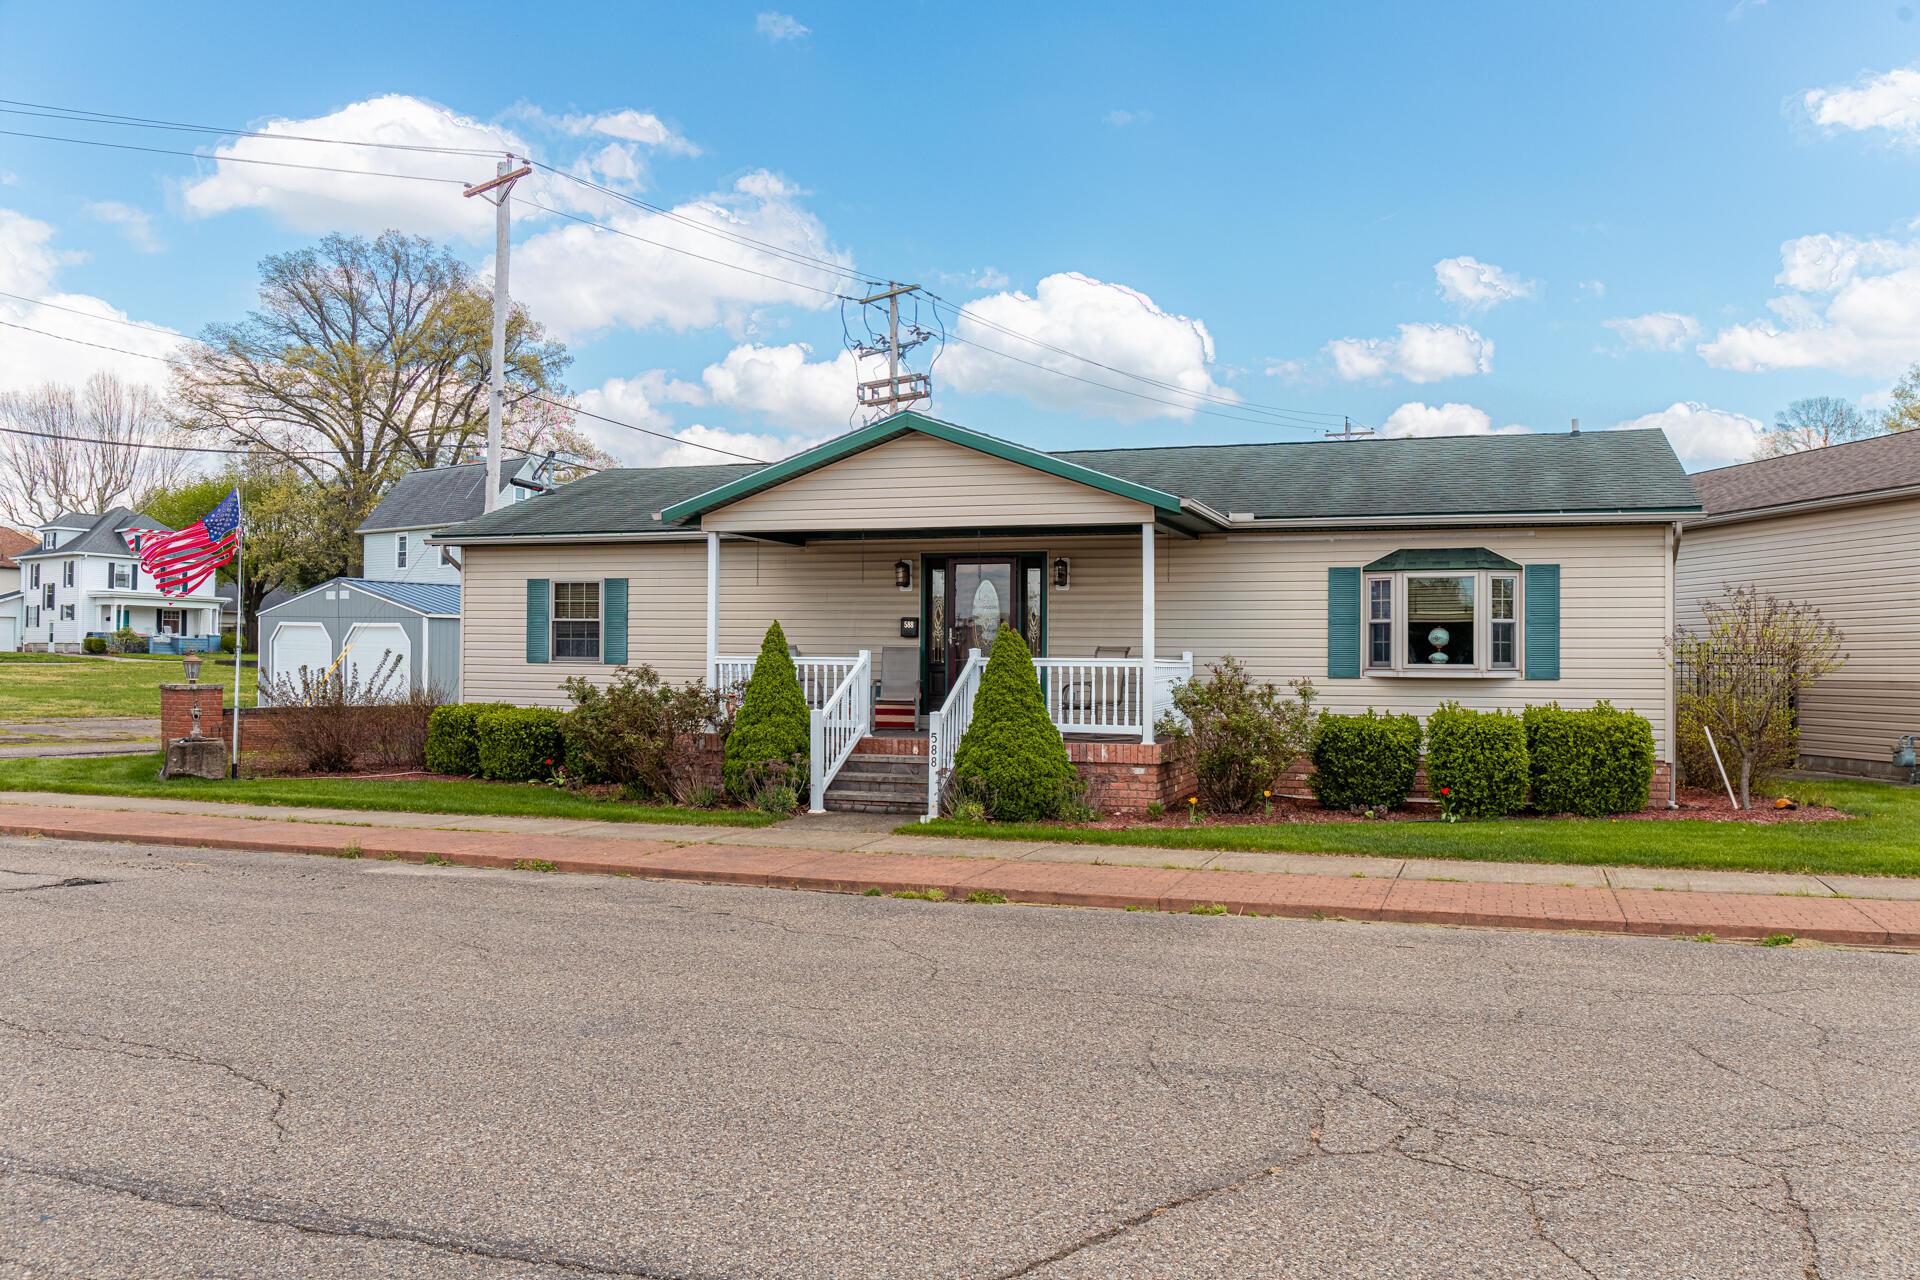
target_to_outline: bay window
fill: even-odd
[[[1517,565],[1513,570],[1488,569],[1433,571],[1367,571],[1364,578],[1362,653],[1368,674],[1474,675],[1519,674],[1521,641],[1518,624],[1520,577]]]

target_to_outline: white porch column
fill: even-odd
[[[1142,743],[1154,744],[1154,723],[1157,713],[1156,686],[1155,524],[1149,521],[1142,524],[1142,593],[1141,597],[1142,619],[1142,649],[1143,653],[1141,702],[1143,710]]]
[[[710,687],[717,681],[718,635],[719,549],[719,536],[717,532],[707,532],[706,536],[707,552],[706,647],[706,662],[705,679]]]

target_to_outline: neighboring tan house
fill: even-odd
[[[139,542],[143,534],[173,531],[152,517],[118,506],[101,515],[67,512],[40,527],[38,546],[13,557],[22,570],[22,647],[34,651],[80,652],[84,638],[128,629],[150,638],[217,642],[219,634],[219,604],[211,578],[186,595],[173,596],[157,591],[138,559]]]
[[[457,555],[448,547],[430,546],[427,539],[438,528],[483,514],[487,466],[481,462],[412,471],[397,480],[357,531],[363,537],[363,574],[356,578],[335,578],[308,590],[271,597],[258,615],[263,681],[282,678],[297,684],[302,667],[315,677],[340,663],[345,678],[363,690],[372,685],[376,666],[388,664],[382,693],[434,687],[447,697],[458,697],[461,576]],[[505,507],[534,494],[544,459],[516,455],[503,458],[499,505]]]
[[[1136,775],[1164,764],[1152,741],[1174,684],[1230,654],[1275,683],[1311,676],[1327,709],[1429,712],[1444,699],[1488,709],[1609,699],[1650,719],[1661,760],[1670,758],[1671,684],[1663,647],[1672,625],[1675,522],[1700,510],[1686,475],[1661,431],[1041,452],[914,413],[900,413],[775,464],[612,470],[439,533],[464,559],[462,669],[465,699],[564,706],[563,679],[579,674],[603,683],[618,665],[647,663],[667,679],[736,687],[750,670],[767,624],[782,622],[826,746],[815,750],[815,805],[925,808],[968,715],[981,652],[1003,625],[1020,628],[1037,656],[1050,711],[1084,772],[1123,764]],[[874,776],[869,754],[927,758],[912,796]],[[903,740],[873,734],[875,702],[916,726]],[[851,758],[858,787],[835,779]]]
[[[1901,433],[1697,473],[1693,478],[1705,512],[1685,524],[1677,569],[1677,621],[1683,626],[1699,626],[1701,601],[1719,596],[1727,586],[1756,586],[1785,600],[1814,605],[1842,632],[1846,663],[1803,695],[1798,706],[1802,765],[1823,770],[1904,779],[1908,772],[1892,765],[1892,754],[1901,736],[1920,733],[1920,432]]]
[[[23,531],[0,525],[0,652],[17,651],[21,645],[23,597],[21,585],[21,569],[14,557],[39,546],[39,539]]]

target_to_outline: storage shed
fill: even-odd
[[[399,660],[379,691],[387,695],[432,687],[449,701],[460,695],[460,586],[451,584],[336,578],[263,610],[258,618],[263,651],[260,677],[264,703],[269,683],[283,678],[298,684],[302,667],[313,677],[338,665],[347,679],[365,690],[389,653]]]

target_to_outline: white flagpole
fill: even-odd
[[[230,763],[230,776],[237,779],[240,742],[241,676],[244,652],[245,629],[244,560],[244,509],[239,497],[239,488],[236,484],[236,628],[234,688],[232,713],[233,727]]]

